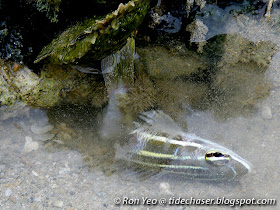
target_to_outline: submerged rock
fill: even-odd
[[[182,52],[178,53],[172,52],[161,46],[151,46],[137,50],[140,56],[140,58],[136,65],[136,73],[135,86],[128,90],[127,96],[120,99],[120,107],[123,112],[136,114],[155,107],[160,109],[167,113],[177,120],[180,115],[180,110],[193,108],[200,109],[212,108],[217,116],[222,117],[228,117],[242,115],[247,115],[258,109],[255,105],[268,96],[271,88],[269,81],[265,78],[264,74],[275,52],[275,46],[270,42],[252,42],[245,38],[236,34],[232,35],[219,35],[209,40],[202,55],[190,52],[189,56],[182,56]]]
[[[200,11],[205,6],[206,2],[205,0],[187,0],[186,3],[186,8],[187,16],[189,16],[191,12],[194,9],[192,8],[199,7]]]
[[[213,81],[211,85],[213,92],[211,100],[216,108],[218,115],[223,115],[229,117],[241,113],[248,115],[254,110],[256,110],[256,104],[261,100],[268,97],[271,87],[269,81],[265,78],[264,74],[276,50],[274,44],[270,42],[253,42],[237,34],[230,34],[226,35],[220,35],[209,40],[206,49],[215,70],[212,75]]]
[[[173,51],[161,46],[147,46],[149,47],[136,49],[140,56],[135,65],[135,82],[133,87],[129,88],[127,94],[124,96],[119,98],[121,111],[127,114],[134,115],[150,109],[156,107],[161,109],[175,118],[181,115],[180,109],[186,105],[197,106],[195,105],[206,103],[208,92],[209,92],[207,84],[199,82],[191,81],[195,78],[200,76],[201,72],[207,68],[207,63],[205,58],[193,52],[183,49],[177,51],[173,49]]]
[[[149,47],[143,48],[138,48],[137,51],[139,53],[141,61],[144,63],[147,72],[149,76],[159,79],[173,79],[181,77],[187,77],[198,72],[200,70],[206,69],[208,64],[205,58],[201,56],[196,53],[185,48],[180,51],[166,48],[161,46],[153,46]]]
[[[187,26],[186,31],[190,32],[190,44],[192,46],[194,44],[198,45],[197,53],[198,52],[202,53],[203,51],[203,47],[206,43],[206,35],[208,32],[208,28],[203,22],[199,20],[195,20]]]
[[[79,104],[88,104],[99,107],[103,105],[107,100],[107,96],[106,89],[103,82],[98,81],[98,78],[93,76],[88,76],[87,74],[80,72],[73,68],[65,66],[64,67],[51,65],[47,66],[45,71],[42,71],[40,75],[38,75],[33,72],[26,66],[21,67],[15,71],[11,67],[10,63],[0,60],[1,71],[0,78],[0,105],[10,105],[14,104],[18,101],[22,101],[29,105],[37,107],[52,107],[62,102],[67,102]]]
[[[0,122],[6,120],[10,118],[14,118],[20,116],[29,116],[30,107],[25,104],[26,103],[19,102],[14,104],[12,105],[14,106],[0,106]]]
[[[14,69],[10,63],[1,61],[0,85],[1,89],[0,99],[1,105],[8,105],[20,100],[30,105],[40,107],[52,107],[63,102],[75,104],[92,105],[98,108],[108,102],[108,91],[113,92],[119,83],[125,86],[127,92],[117,97],[119,109],[128,116],[134,116],[139,113],[156,107],[163,110],[176,119],[182,109],[197,108],[211,108],[217,111],[217,115],[229,117],[236,115],[251,113],[258,102],[268,96],[270,89],[269,82],[265,79],[264,74],[275,51],[274,45],[269,42],[252,42],[241,36],[235,35],[220,35],[208,40],[208,44],[204,48],[203,54],[198,54],[184,48],[173,49],[160,46],[150,46],[136,50],[140,56],[134,63],[129,74],[122,73],[123,78],[130,78],[120,80],[120,75],[112,74],[116,80],[106,76],[106,88],[102,76],[80,72],[70,66],[49,65],[39,76],[26,67],[22,67]],[[109,66],[103,73],[108,73]],[[131,61],[135,57],[128,57]],[[133,68],[135,72],[133,77]]]

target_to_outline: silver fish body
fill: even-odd
[[[250,163],[242,158],[232,151],[220,145],[209,140],[204,139],[193,134],[186,133],[167,115],[161,111],[153,111],[155,110],[143,113],[140,117],[144,122],[143,124],[139,124],[137,129],[130,134],[130,140],[129,144],[122,148],[121,151],[116,151],[123,153],[122,158],[129,162],[130,164],[150,170],[154,170],[172,175],[173,174],[180,175],[192,179],[220,181],[227,180],[231,180],[251,172],[251,167]]]

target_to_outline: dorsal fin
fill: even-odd
[[[167,137],[173,138],[180,135],[184,133],[183,129],[169,116],[166,114],[161,110],[152,110],[150,111],[144,112],[140,114],[139,118],[143,120],[144,121],[146,125],[143,126],[142,130],[146,130],[151,132],[152,133],[167,135]]]

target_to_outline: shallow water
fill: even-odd
[[[53,142],[45,143],[39,142],[39,148],[30,152],[24,152],[25,137],[32,134],[28,129],[34,121],[24,116],[20,119],[6,120],[1,126],[0,169],[1,167],[0,180],[1,208],[5,209],[30,208],[52,208],[63,201],[63,208],[86,208],[93,209],[106,208],[110,209],[115,208],[114,197],[143,198],[141,197],[158,198],[162,197],[169,198],[214,198],[218,197],[235,198],[272,198],[279,199],[279,178],[280,170],[278,166],[280,143],[279,144],[280,132],[278,128],[280,124],[280,117],[278,111],[280,102],[278,96],[279,92],[276,88],[267,101],[272,109],[273,119],[269,120],[263,119],[260,112],[255,113],[252,117],[248,118],[241,117],[224,121],[218,120],[209,112],[195,111],[188,116],[189,131],[210,139],[231,149],[252,163],[254,172],[243,177],[238,181],[227,183],[212,183],[187,180],[181,180],[177,178],[154,178],[142,180],[128,172],[121,171],[112,162],[114,154],[113,142],[100,142],[96,137],[96,114],[86,109],[81,110],[77,107],[64,107],[60,110],[48,112],[49,122],[57,127],[63,123],[67,125],[69,136],[55,138],[63,140],[63,144]],[[194,209],[216,209],[218,206],[193,206]],[[40,115],[36,120],[46,121],[47,115]],[[186,206],[172,206],[182,210]],[[255,209],[251,206],[245,209]],[[141,205],[142,208],[151,207]],[[133,206],[121,206],[127,208]]]
[[[7,119],[0,123],[0,205],[1,209],[51,209],[55,208],[72,209],[131,209],[136,208],[144,209],[152,207],[159,208],[159,204],[155,205],[143,205],[142,197],[161,199],[179,198],[194,199],[211,198],[215,199],[224,197],[228,199],[252,198],[259,199],[280,199],[279,181],[280,171],[279,165],[280,137],[280,71],[280,52],[278,51],[274,56],[265,76],[270,80],[272,87],[269,97],[257,104],[257,110],[250,115],[224,119],[219,118],[219,110],[214,108],[203,111],[193,110],[185,114],[184,118],[188,125],[188,131],[204,138],[212,140],[232,150],[253,164],[253,171],[249,174],[236,181],[223,183],[213,183],[190,180],[183,180],[179,178],[153,178],[141,179],[114,163],[114,139],[101,141],[98,137],[99,128],[102,117],[102,110],[93,110],[89,107],[71,106],[66,105],[48,110],[29,110]],[[280,35],[271,29],[271,25],[251,19],[245,21],[250,25],[245,27],[238,20],[233,18],[229,27],[225,27],[226,33],[238,32],[253,41],[270,40],[276,43],[280,43]],[[36,123],[42,126],[50,124],[54,126],[55,138],[50,141],[36,141],[36,135],[29,129]],[[189,206],[183,205],[165,206],[174,209],[213,209],[229,207],[229,204],[224,206],[218,205]],[[114,199],[126,197],[137,203],[135,199],[139,199],[140,204],[130,205],[114,205]],[[268,107],[271,111],[273,117],[267,120],[262,111]],[[27,135],[32,138],[32,149],[25,147]],[[246,205],[244,209],[256,209],[253,205]],[[268,206],[267,208],[277,209],[277,206]],[[232,110],[235,114],[239,110]]]

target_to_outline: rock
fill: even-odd
[[[63,201],[54,201],[53,206],[55,207],[62,208],[63,204]]]
[[[1,89],[0,100],[1,105],[11,105],[16,104],[18,100],[26,104],[28,104],[34,107],[49,108],[58,104],[63,100],[76,104],[84,104],[90,103],[99,106],[103,105],[107,100],[107,91],[102,83],[98,81],[92,76],[90,77],[83,73],[71,67],[65,67],[54,65],[48,65],[45,69],[40,72],[40,75],[35,74],[32,70],[25,66],[16,71],[15,74],[11,74],[8,61],[0,60],[0,67],[6,74],[11,75],[7,80],[3,77],[4,73],[0,75],[0,85]],[[13,116],[12,113],[7,115],[5,113],[4,119]],[[62,91],[71,86],[71,91]],[[94,97],[90,97],[91,94]],[[0,117],[2,120],[2,114]],[[10,87],[11,84],[13,88]]]
[[[276,49],[274,43],[267,41],[253,42],[237,34],[218,35],[206,41],[209,43],[204,47],[205,56],[208,56],[215,69],[215,74],[211,85],[214,93],[211,97],[213,100],[213,109],[216,115],[223,118],[236,117],[241,115],[250,117],[257,108],[260,101],[268,97],[272,88],[269,81],[265,75],[266,72]]]
[[[12,190],[10,188],[6,188],[8,189],[5,191],[5,196],[8,197],[12,194]]]
[[[37,150],[39,146],[39,145],[38,143],[33,141],[32,137],[26,136],[25,139],[24,152],[30,152],[34,150]]]
[[[186,1],[186,7],[187,17],[189,17],[190,13],[194,11],[197,6],[199,7],[199,11],[200,10],[205,7],[206,1],[204,0],[190,0]]]
[[[20,116],[29,116],[29,113],[30,107],[25,104],[21,102],[17,102],[12,106],[1,106],[0,109],[1,114],[0,117],[0,121],[6,120],[10,118],[14,118]]]
[[[49,44],[43,48],[35,61],[35,64],[46,58],[50,59],[52,63],[61,65],[62,64],[76,63],[78,62],[92,60],[99,60],[120,49],[131,34],[140,24],[144,19],[148,11],[150,4],[150,0],[132,0],[127,3],[119,5],[118,9],[107,15],[101,19],[94,18],[90,19],[86,19],[68,28]]]
[[[171,50],[165,47],[159,46],[150,46],[143,48],[138,48],[137,51],[140,57],[140,62],[144,65],[144,69],[147,71],[148,75],[157,79],[178,79],[178,77],[185,78],[197,73],[201,70],[206,69],[208,64],[205,58],[194,52],[182,46],[177,47],[182,49]]]
[[[272,117],[272,113],[271,110],[269,106],[266,105],[262,107],[261,116],[264,118],[262,119],[268,120],[272,119],[273,115]]]
[[[186,32],[187,30],[190,34],[190,45],[193,45],[195,42],[198,46],[197,51],[198,52],[202,53],[203,51],[203,47],[206,43],[206,34],[207,34],[209,30],[207,26],[200,20],[195,20],[186,27]]]

